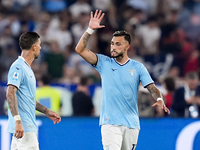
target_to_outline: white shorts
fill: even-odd
[[[39,145],[36,133],[34,132],[25,132],[23,137],[19,139],[17,139],[13,134],[12,139],[11,146],[11,150],[39,150]]]
[[[103,149],[106,150],[135,150],[137,144],[139,132],[139,129],[135,129],[126,127],[125,126],[107,125],[102,125],[101,128],[102,139]]]

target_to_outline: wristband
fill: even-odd
[[[157,98],[157,101],[162,100],[164,102],[162,98],[158,97],[160,98]]]
[[[14,118],[15,121],[21,120],[20,115],[15,115]]]
[[[91,35],[94,31],[94,30],[89,27],[88,27],[86,31],[87,33]]]

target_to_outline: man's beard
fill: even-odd
[[[118,55],[114,56],[111,55],[111,58],[116,58],[123,57],[123,53],[119,53]]]
[[[35,55],[35,59],[38,59],[39,55]]]

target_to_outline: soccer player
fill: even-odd
[[[111,49],[110,47],[111,58],[104,55],[94,53],[86,48],[89,38],[95,29],[102,28],[105,26],[99,24],[105,15],[100,11],[96,10],[95,15],[91,11],[91,16],[88,28],[81,38],[75,49],[77,53],[81,56],[88,62],[95,67],[96,70],[100,73],[102,81],[102,89],[103,93],[102,98],[102,106],[100,116],[100,120],[102,140],[104,150],[135,150],[137,143],[140,126],[139,123],[139,118],[137,106],[137,99],[138,89],[140,81],[144,87],[148,89],[154,99],[157,100],[152,106],[157,106],[162,108],[165,112],[170,113],[169,109],[165,105],[162,98],[161,94],[156,87],[147,70],[144,65],[138,62],[131,59],[127,56],[127,52],[130,47],[131,38],[129,33],[125,31],[116,31],[113,35],[111,42]]]
[[[40,44],[41,44],[40,37],[37,33],[33,32],[26,32],[21,35],[19,39],[19,44],[22,51],[21,55],[11,66],[8,75],[8,81],[7,86],[8,84],[7,94],[6,94],[9,107],[8,114],[8,132],[13,133],[12,141],[11,146],[11,150],[39,150],[39,146],[36,134],[37,132],[36,120],[35,113],[35,109],[43,113],[50,119],[54,122],[54,124],[58,123],[62,120],[60,116],[54,112],[48,109],[36,101],[36,80],[33,72],[31,68],[32,62],[39,57],[41,47]]]

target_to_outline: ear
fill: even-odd
[[[127,45],[126,49],[127,51],[130,47],[130,45]]]
[[[36,45],[34,43],[32,46],[32,50],[35,51],[36,51]]]

